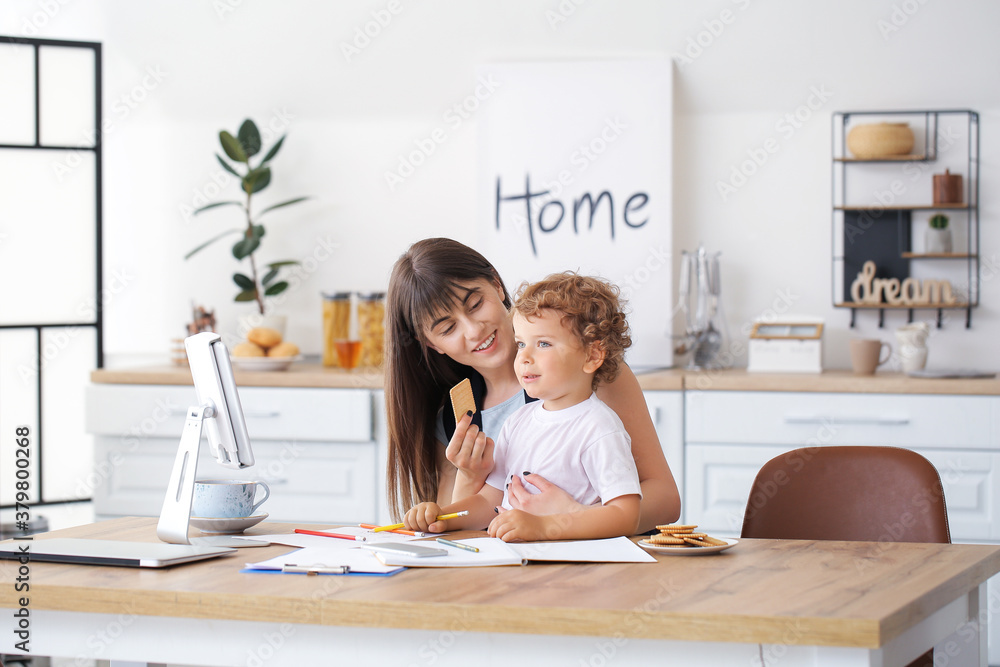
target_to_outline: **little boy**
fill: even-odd
[[[539,400],[525,405],[504,422],[494,449],[495,466],[480,493],[442,508],[436,503],[421,503],[410,509],[403,518],[407,528],[427,531],[438,515],[468,509],[469,516],[447,520],[447,529],[480,529],[488,524],[489,535],[511,541],[603,538],[634,534],[637,525],[641,493],[629,437],[617,415],[593,394],[597,385],[615,378],[631,340],[615,287],[597,279],[566,272],[520,288],[512,309],[515,342],[518,348],[513,367],[526,394]],[[541,516],[510,509],[506,489],[513,475],[538,473],[573,496],[576,501],[587,507],[581,511]]]

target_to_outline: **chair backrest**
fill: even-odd
[[[927,459],[913,451],[896,447],[824,446],[792,450],[768,461],[757,474],[750,493],[744,517],[742,536],[755,538],[950,543],[950,536],[943,489],[939,473]]]

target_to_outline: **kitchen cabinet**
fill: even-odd
[[[220,467],[204,446],[200,450],[198,478],[261,479],[271,486],[271,496],[261,508],[273,520],[333,523],[370,521],[376,517],[379,472],[373,421],[372,391],[365,389],[337,389],[240,387],[240,394],[256,461],[253,468],[243,471]],[[93,497],[95,515],[99,518],[127,515],[158,516],[178,445],[187,407],[196,404],[193,386],[91,384],[86,391],[86,430],[94,436],[95,466],[87,481]]]
[[[685,391],[685,475],[684,512],[687,519],[713,535],[739,536],[751,486],[758,470],[767,460],[799,447],[838,445],[876,445],[906,447],[923,455],[939,469],[945,496],[953,542],[1000,543],[1000,395],[922,395],[755,391]],[[1000,619],[994,617],[994,605],[990,604],[990,664],[1000,663]],[[1000,600],[1000,577],[988,580],[989,600]]]
[[[971,315],[979,300],[979,114],[968,110],[924,110],[896,112],[835,112],[832,119],[832,234],[833,306],[851,309],[851,327],[858,310],[878,311],[879,326],[883,326],[885,311],[906,310],[908,321],[913,321],[914,310],[936,310],[938,327],[942,326],[944,310],[965,310],[965,326],[971,327]],[[851,286],[869,261],[875,262],[875,279],[896,280],[899,285],[912,278],[915,286],[927,280],[948,280],[957,297],[954,304],[892,304],[881,294],[877,303],[860,303],[852,297]],[[847,148],[849,130],[860,125],[882,122],[907,123],[914,132],[914,147],[910,154],[867,158],[853,157]],[[929,217],[936,213],[948,214],[954,252],[930,252],[922,242]],[[933,203],[933,172],[947,171],[963,176],[960,202]]]

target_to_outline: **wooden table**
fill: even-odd
[[[329,664],[428,665],[524,665],[726,664],[809,665],[902,665],[934,644],[953,653],[948,664],[985,664],[986,579],[1000,570],[999,546],[745,540],[725,553],[700,557],[659,556],[656,564],[531,564],[520,567],[409,570],[390,577],[240,574],[243,563],[277,556],[291,548],[280,546],[240,550],[237,556],[157,570],[30,563],[30,646],[33,654],[146,662],[257,666]],[[43,534],[37,540],[55,536],[155,541],[155,519],[125,518]],[[14,612],[25,593],[15,592],[18,563],[3,560],[0,564],[0,653],[17,653]],[[289,532],[293,525],[264,523],[247,533]]]

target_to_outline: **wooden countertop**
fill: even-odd
[[[413,568],[391,577],[313,577],[238,573],[245,561],[270,559],[293,548],[279,545],[243,551],[236,555],[157,571],[31,562],[31,609],[115,614],[126,608],[136,615],[364,627],[423,629],[461,628],[476,632],[607,636],[610,630],[623,637],[879,648],[1000,570],[1000,546],[747,539],[718,557],[680,558],[657,554],[657,563],[629,564],[532,563],[526,566],[445,569]],[[155,519],[127,517],[35,536],[38,541],[53,537],[79,537],[155,542]],[[0,560],[0,608],[16,608],[19,594],[13,584],[19,564]],[[291,532],[294,524],[263,523],[246,532],[252,534]]]
[[[831,370],[818,374],[771,373],[749,373],[744,369],[730,369],[715,371],[689,371],[677,369],[666,369],[638,374],[640,386],[645,390],[816,392],[853,393],[984,395],[1000,395],[1000,379],[940,379],[914,378],[898,373],[877,373],[871,376],[858,376],[847,370]],[[297,363],[286,371],[272,372],[235,371],[238,386],[269,387],[355,388],[380,389],[384,386],[382,369],[358,369],[350,373],[337,368],[326,368],[317,363]],[[100,369],[91,372],[91,382],[116,384],[192,385],[191,375],[186,366],[163,365],[128,369]]]

